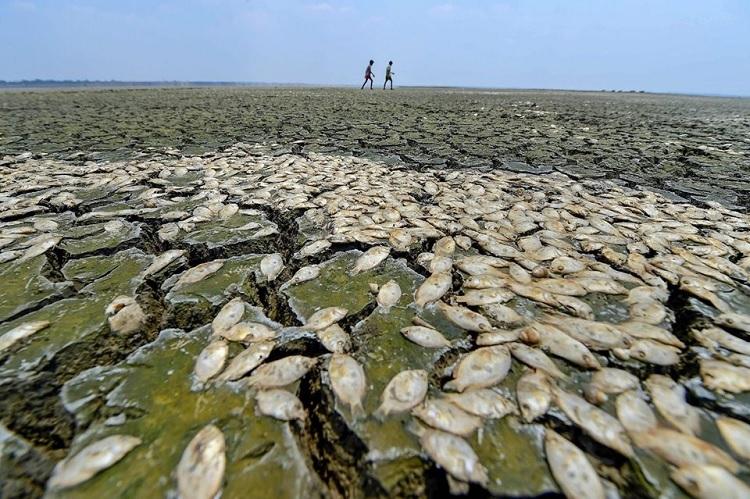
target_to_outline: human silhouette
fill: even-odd
[[[371,60],[370,60],[368,65],[365,71],[365,80],[361,88],[362,89],[364,89],[365,85],[366,85],[368,80],[370,81],[370,89],[372,89],[374,73],[372,71],[372,67],[375,61]]]
[[[386,89],[386,85],[389,81],[390,83],[390,89],[393,90],[393,84],[392,75],[396,75],[395,74],[392,70],[393,61],[389,61],[387,68],[386,66],[385,75],[385,81],[383,87],[384,91]]]

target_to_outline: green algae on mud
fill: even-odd
[[[41,364],[51,359],[63,349],[75,343],[83,341],[93,334],[110,334],[104,312],[107,305],[118,295],[132,295],[140,284],[139,276],[152,260],[152,256],[134,248],[116,254],[111,257],[94,256],[76,261],[66,272],[72,277],[83,275],[104,276],[94,280],[79,290],[76,296],[59,300],[16,320],[4,324],[0,329],[0,334],[24,322],[35,320],[50,320],[50,326],[24,341],[5,354],[6,358],[0,365],[0,377],[17,377],[23,372],[33,371]]]
[[[191,376],[196,356],[209,341],[210,327],[204,327],[188,332],[174,329],[162,331],[157,340],[137,350],[121,365],[84,372],[69,383],[79,387],[68,395],[79,399],[69,401],[69,406],[98,416],[85,433],[79,436],[71,449],[72,454],[89,443],[113,434],[127,434],[139,437],[144,441],[120,462],[81,485],[65,491],[49,493],[49,497],[162,497],[176,488],[173,473],[184,449],[195,433],[207,424],[216,424],[226,437],[228,462],[223,494],[227,497],[277,497],[281,498],[312,497],[322,495],[322,490],[314,475],[309,471],[290,430],[289,424],[256,414],[253,392],[244,388],[237,390],[229,385],[211,385],[202,391],[191,391]],[[126,415],[123,422],[108,417]]]

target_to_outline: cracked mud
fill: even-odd
[[[322,153],[299,147],[241,143],[196,154],[172,149],[110,161],[35,154],[6,155],[0,167],[4,181],[0,201],[0,431],[0,497],[238,497],[431,497],[459,494],[500,497],[575,495],[582,488],[593,497],[681,497],[713,490],[723,496],[747,494],[750,426],[750,217],[740,208],[695,194],[687,200],[610,179],[556,170],[464,168]],[[39,93],[24,99],[56,99]]]

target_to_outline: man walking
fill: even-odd
[[[361,88],[363,90],[368,80],[370,81],[370,89],[372,89],[374,73],[372,71],[372,67],[375,61],[371,60],[370,60],[368,65],[365,71],[365,80]]]
[[[385,76],[385,80],[383,88],[385,91],[386,87],[386,83],[390,82],[390,89],[393,90],[393,84],[392,77],[395,73],[392,72],[392,67],[393,61],[389,61],[388,65],[386,68]]]

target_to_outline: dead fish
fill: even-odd
[[[311,265],[300,268],[292,277],[292,278],[282,285],[280,289],[284,289],[295,285],[315,279],[319,276],[321,272],[321,268],[317,265]]]
[[[423,370],[405,370],[395,375],[386,386],[381,396],[381,404],[375,413],[377,417],[382,417],[397,413],[409,411],[423,401],[428,389],[428,373]]]
[[[631,305],[629,310],[631,320],[647,323],[648,324],[657,325],[663,322],[667,316],[667,311],[665,306],[660,302],[652,299],[651,301],[635,303]]]
[[[14,260],[20,257],[24,252],[20,250],[10,250],[1,252],[0,253],[0,264],[9,262]]]
[[[108,306],[106,312],[115,312],[108,319],[108,323],[111,331],[117,334],[127,335],[135,332],[141,329],[146,322],[147,318],[140,305],[133,298],[129,297],[120,296]],[[121,302],[116,303],[119,298]],[[127,302],[122,300],[127,298]]]
[[[594,355],[584,344],[551,325],[535,322],[521,333],[520,339],[528,344],[537,344],[543,349],[557,356],[565,359],[579,366],[590,369],[598,369],[601,367],[598,361]]]
[[[260,262],[260,270],[263,276],[270,282],[274,280],[281,272],[284,268],[284,264],[282,255],[278,253],[270,254],[263,257]]]
[[[337,324],[333,324],[325,328],[317,331],[316,334],[322,345],[329,351],[333,353],[347,353],[351,348],[351,337]]]
[[[361,255],[356,261],[354,266],[350,273],[352,275],[356,275],[359,273],[370,270],[374,268],[387,258],[390,252],[390,248],[386,246],[374,246]]]
[[[555,480],[561,488],[567,498],[606,499],[605,490],[593,466],[584,453],[576,446],[552,430],[545,429],[545,454]]]
[[[436,255],[431,258],[427,267],[431,274],[440,273],[446,273],[451,271],[453,267],[453,261],[451,257],[443,256]]]
[[[594,320],[594,313],[592,307],[580,299],[573,296],[561,295],[556,295],[556,307],[570,314],[583,319],[590,320]]]
[[[338,399],[349,407],[354,418],[364,416],[365,412],[362,403],[366,390],[366,380],[364,371],[361,365],[352,357],[346,354],[333,353],[331,357],[328,369],[332,388]]]
[[[446,338],[438,330],[423,326],[410,326],[401,329],[401,333],[409,340],[425,348],[442,348],[450,346],[450,341]]]
[[[225,440],[224,436],[220,429],[210,424],[201,429],[192,439],[185,449],[177,466],[176,472],[178,493],[180,498],[203,499],[212,499],[220,493],[226,465]]]
[[[630,348],[626,349],[613,349],[612,351],[615,356],[623,360],[635,359],[647,363],[663,366],[677,365],[680,361],[680,350],[674,347],[666,345],[662,343],[646,339],[641,339],[633,342]]]
[[[463,288],[468,289],[504,288],[508,286],[509,282],[507,278],[498,275],[480,274],[478,275],[472,275],[466,278],[463,283]]]
[[[516,395],[521,414],[524,420],[529,423],[547,413],[552,401],[552,394],[550,381],[545,374],[540,371],[528,371],[519,378],[516,387]]]
[[[499,288],[486,288],[484,289],[476,289],[467,291],[461,296],[456,296],[456,302],[465,304],[469,306],[487,305],[489,304],[504,303],[516,297],[510,290]]]
[[[449,321],[461,328],[469,331],[478,332],[488,332],[492,330],[492,327],[487,319],[483,316],[464,307],[456,306],[451,306],[441,301],[437,303],[437,307]]]
[[[632,337],[640,339],[647,339],[652,340],[681,349],[685,347],[684,343],[677,338],[677,337],[667,330],[650,324],[634,321],[627,321],[615,325],[619,330]]]
[[[522,329],[509,330],[494,329],[492,332],[479,334],[476,340],[476,344],[479,346],[488,346],[519,341]]]
[[[433,253],[437,256],[451,257],[454,254],[455,250],[456,243],[452,237],[446,236],[436,241],[433,247]]]
[[[578,396],[553,386],[552,390],[555,402],[570,420],[596,441],[618,452],[627,457],[633,457],[633,450],[623,427],[617,419]]]
[[[750,369],[738,366],[722,361],[704,359],[700,361],[700,373],[703,383],[710,389],[733,393],[740,393],[750,391]]]
[[[519,265],[511,261],[508,266],[508,270],[511,277],[516,281],[522,284],[531,284],[533,280],[531,274],[525,269]]]
[[[194,375],[195,381],[194,388],[198,389],[203,386],[206,382],[221,371],[224,365],[228,355],[228,344],[223,340],[219,339],[211,342],[201,351],[196,360],[194,371]]]
[[[742,331],[750,334],[750,316],[737,313],[728,313],[723,313],[714,318],[714,323],[721,326],[725,326],[729,328]]]
[[[503,324],[520,324],[526,320],[517,312],[511,308],[499,303],[489,303],[491,304],[481,306],[482,314],[485,315],[496,322]]]
[[[584,287],[578,284],[575,280],[569,279],[562,279],[549,278],[537,280],[534,285],[544,290],[557,295],[564,295],[578,297],[585,296],[588,292]]]
[[[331,247],[331,242],[325,239],[319,239],[321,240],[314,241],[301,248],[294,256],[295,258],[299,259],[304,258],[318,254],[326,250]]]
[[[117,463],[133,449],[142,443],[141,438],[125,435],[112,435],[88,445],[74,455],[59,462],[54,469],[48,483],[49,490],[59,490],[72,487],[85,482],[101,471],[106,469]]]
[[[586,269],[586,265],[582,262],[576,259],[566,256],[561,256],[556,258],[550,263],[549,268],[552,272],[559,274],[569,274],[583,271]]]
[[[238,323],[242,318],[245,312],[245,303],[240,297],[236,297],[225,304],[213,320],[212,323],[212,331],[213,335],[219,335],[226,331]]]
[[[455,434],[461,436],[468,436],[481,426],[482,422],[481,418],[470,414],[445,399],[429,399],[412,410],[412,414],[433,428]]]
[[[542,371],[554,378],[564,379],[568,378],[547,355],[541,350],[527,346],[521,343],[513,343],[508,346],[513,356],[525,364],[531,367]]]
[[[447,471],[451,476],[460,481],[477,483],[484,486],[488,480],[487,470],[480,462],[472,447],[461,437],[441,431],[436,430],[424,429],[420,436],[420,444],[432,460]]]
[[[667,376],[653,374],[645,381],[645,385],[649,392],[652,400],[659,413],[673,426],[684,433],[692,435],[696,434],[700,429],[700,413],[698,409],[690,405],[686,401],[686,392],[684,387]]]
[[[437,273],[430,276],[422,283],[415,293],[415,303],[419,309],[438,300],[450,290],[452,286],[452,277],[450,273]]]
[[[264,324],[256,322],[240,322],[221,332],[220,335],[230,341],[249,343],[271,340],[276,338],[278,334],[275,330]]]
[[[260,365],[267,359],[274,347],[274,343],[270,341],[263,341],[254,343],[234,357],[225,370],[218,376],[217,380],[222,381],[234,381],[242,377]]]
[[[261,390],[255,396],[259,411],[263,415],[286,421],[297,419],[304,419],[306,416],[306,412],[299,398],[287,391],[279,389],[273,389],[271,390]]]
[[[592,403],[598,405],[606,402],[608,394],[619,394],[628,390],[636,389],[639,385],[639,381],[637,377],[624,370],[613,368],[604,367],[593,374],[591,379],[584,389],[584,394],[587,400]]]
[[[261,389],[281,387],[288,385],[296,381],[306,374],[317,362],[317,359],[298,355],[291,355],[269,363],[261,365],[255,369],[247,380],[247,386],[254,387]]]
[[[150,265],[144,270],[144,276],[154,275],[165,268],[173,262],[186,254],[186,250],[169,250],[156,257]]]
[[[691,332],[701,345],[714,350],[720,346],[729,350],[746,355],[750,355],[750,343],[735,336],[717,327],[711,327],[700,330],[694,330]]]
[[[546,322],[551,322],[558,328],[568,335],[584,344],[589,348],[596,350],[609,350],[615,348],[628,348],[632,343],[631,339],[620,331],[612,324],[578,318],[554,316],[543,319]]]
[[[214,260],[214,261],[203,263],[189,269],[183,273],[181,275],[171,290],[176,291],[186,286],[203,280],[215,273],[222,268],[224,264],[224,260]]]
[[[32,321],[23,323],[4,333],[0,338],[0,353],[9,348],[17,342],[34,334],[44,329],[50,325],[50,321]]]
[[[716,424],[724,440],[735,454],[745,460],[750,460],[750,425],[741,421],[725,416],[721,416],[716,418]]]
[[[656,427],[634,436],[634,440],[640,448],[653,453],[671,464],[679,467],[683,466],[707,464],[721,466],[735,474],[739,468],[738,463],[727,454],[716,446],[690,435],[666,428]]]
[[[658,426],[658,422],[655,414],[644,400],[633,390],[629,390],[619,395],[616,400],[616,410],[618,419],[631,437],[635,438],[638,434],[646,432]],[[639,441],[636,441],[637,446]]]
[[[498,419],[517,411],[514,403],[499,393],[491,389],[478,389],[462,392],[464,393],[452,393],[445,395],[445,399],[452,403],[467,413],[483,418],[490,419]]]
[[[395,305],[398,303],[401,297],[401,289],[397,282],[393,280],[390,280],[381,286],[380,286],[377,297],[377,302],[379,306],[386,313]]]
[[[398,228],[390,231],[388,239],[389,244],[397,251],[407,251],[411,245],[413,241],[413,237],[407,230]]]
[[[316,331],[327,328],[329,326],[341,320],[347,315],[348,311],[347,309],[340,307],[327,307],[319,310],[313,313],[307,320],[302,329]]]
[[[463,356],[453,371],[453,380],[445,384],[446,389],[462,392],[470,388],[484,388],[493,386],[503,380],[509,371],[511,364],[511,358],[507,347],[503,345],[495,345],[497,346],[482,347]]]
[[[575,281],[589,293],[598,293],[618,295],[623,295],[628,293],[627,289],[619,283],[611,278],[607,279],[597,278],[587,278],[577,277]]]
[[[674,470],[670,475],[671,479],[692,496],[698,499],[745,499],[750,496],[750,488],[744,482],[722,467],[710,465],[684,465]]]

